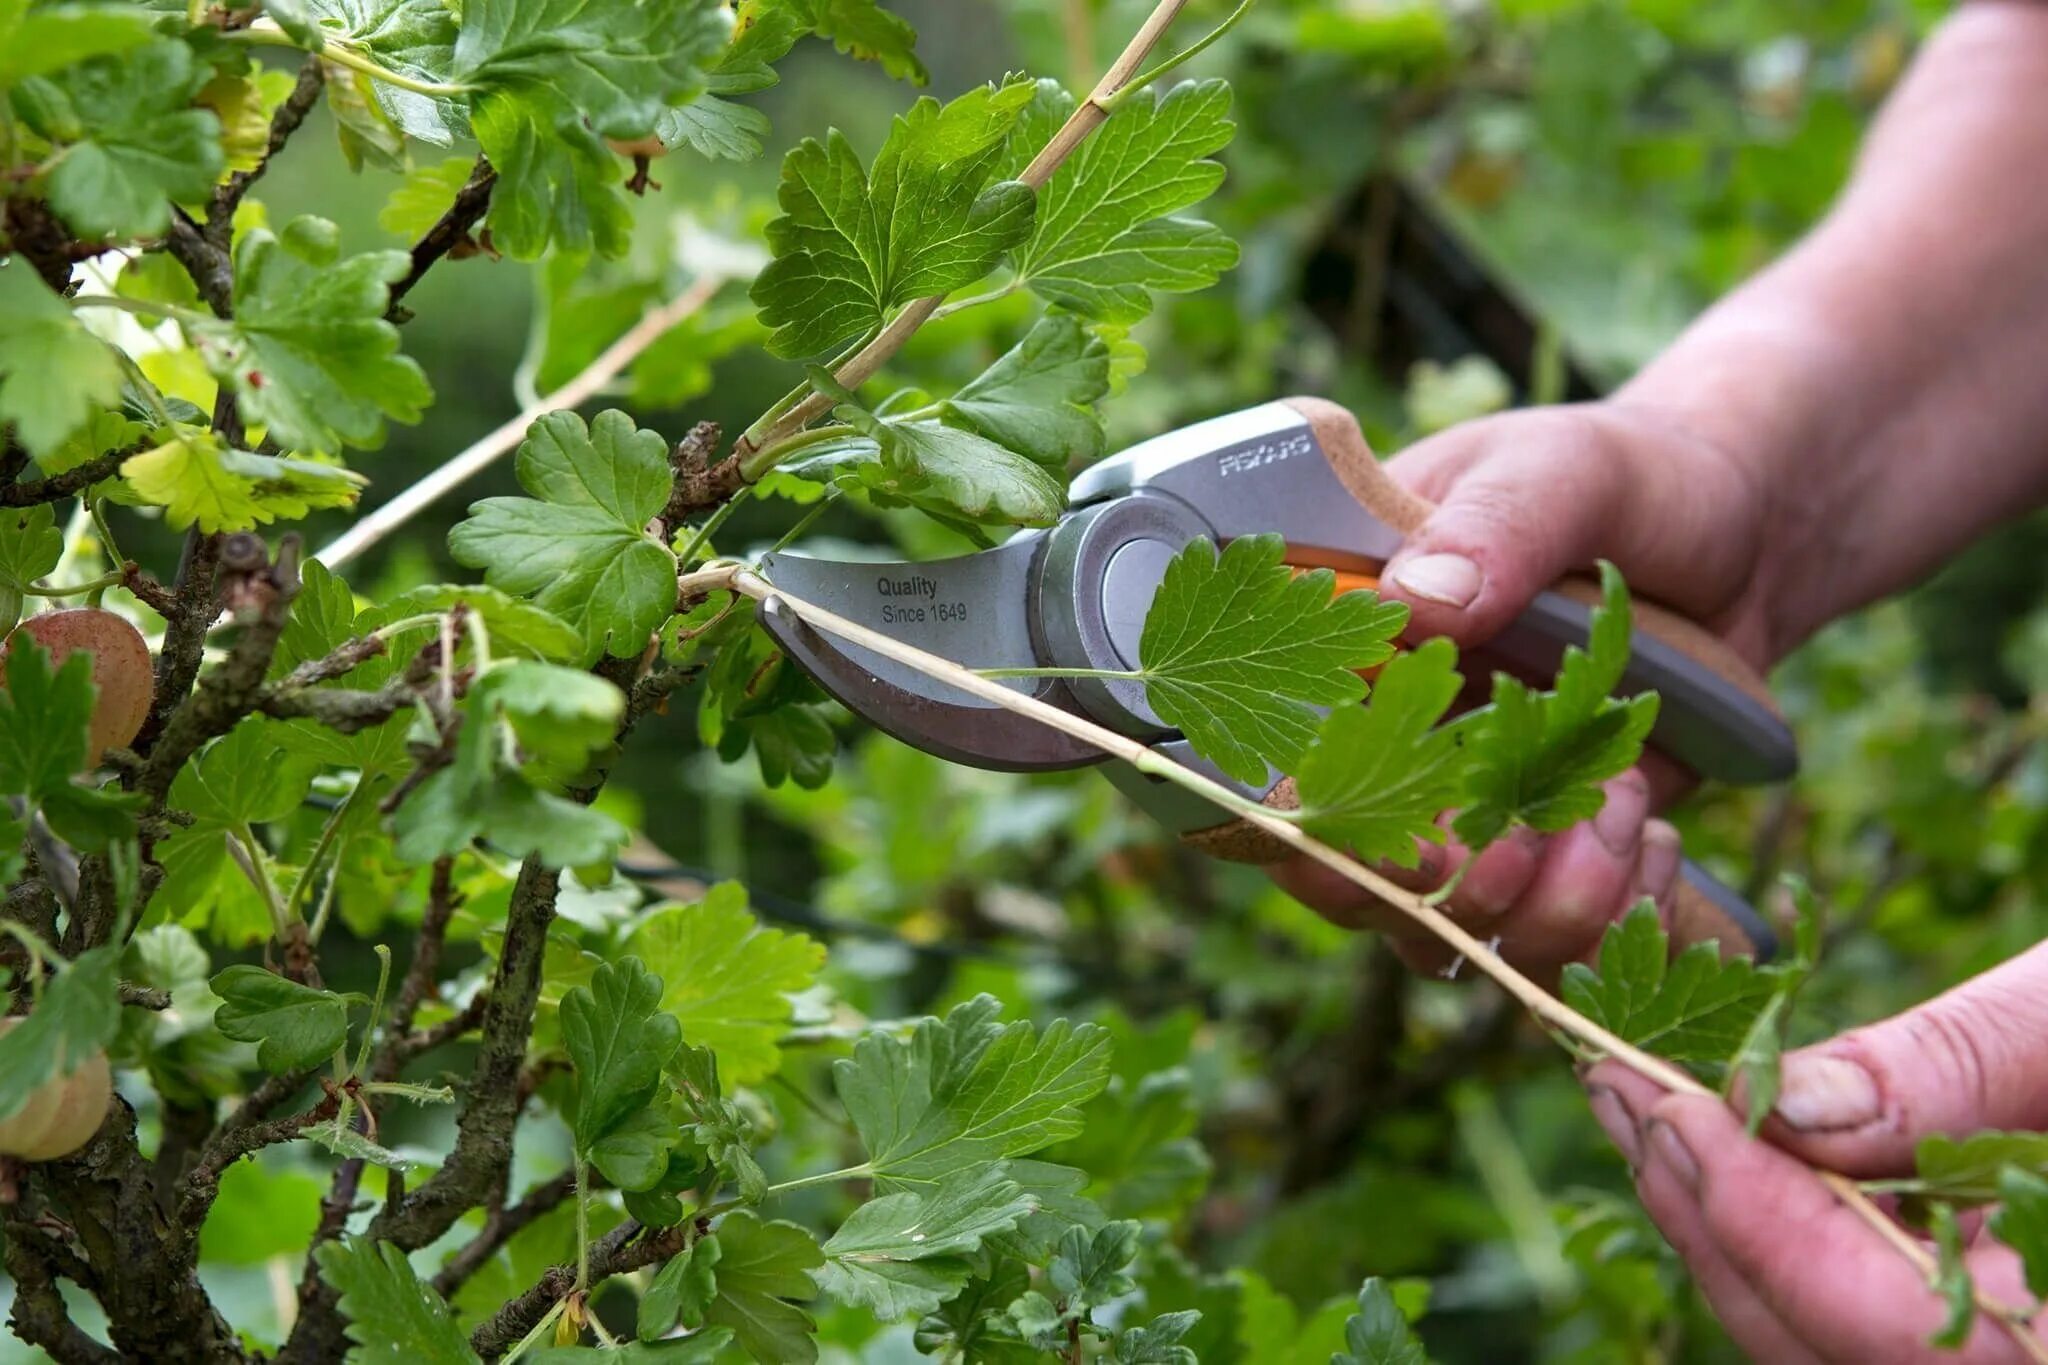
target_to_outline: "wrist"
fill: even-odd
[[[1853,358],[1832,332],[1781,306],[1760,317],[1737,300],[1713,312],[1613,396],[1615,406],[1668,429],[1692,455],[1682,480],[1715,480],[1727,487],[1723,534],[1750,544],[1749,572],[1720,616],[1732,641],[1764,668],[1776,663],[1829,620],[1860,600],[1848,574],[1851,557],[1843,530],[1858,525],[1857,422],[1875,405],[1856,399]]]

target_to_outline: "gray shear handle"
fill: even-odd
[[[1694,623],[1640,599],[1633,604],[1636,660],[1624,685],[1658,690],[1666,699],[1653,743],[1706,775],[1747,782],[1788,777],[1797,761],[1792,739],[1761,678],[1725,644]],[[1321,449],[1343,484],[1375,517],[1405,536],[1416,530],[1433,510],[1428,502],[1393,482],[1370,451],[1351,413],[1320,398],[1286,400],[1310,423]],[[1776,940],[1767,923],[1736,893],[1688,861],[1672,895],[1671,930],[1679,946],[1713,940],[1727,953],[1769,958]],[[1597,600],[1597,586],[1584,579],[1566,579],[1544,595],[1511,629],[1506,645],[1513,662],[1534,672],[1553,667],[1565,644],[1585,641],[1586,603]],[[1243,821],[1235,821],[1186,835],[1187,841],[1220,857],[1265,863],[1286,855],[1279,841]],[[1290,779],[1270,792],[1266,804],[1289,809],[1297,803]]]

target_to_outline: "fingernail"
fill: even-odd
[[[1635,886],[1636,893],[1662,903],[1670,893],[1677,878],[1682,857],[1682,848],[1679,834],[1670,824],[1659,820],[1651,820],[1643,829]]]
[[[1783,1060],[1781,1090],[1773,1112],[1790,1127],[1807,1132],[1824,1132],[1862,1127],[1879,1119],[1883,1108],[1882,1095],[1874,1078],[1863,1066],[1841,1056],[1793,1054]]]
[[[1483,584],[1483,575],[1475,562],[1465,556],[1451,553],[1438,553],[1420,556],[1400,563],[1390,575],[1396,585],[1413,595],[1428,601],[1456,608],[1466,607],[1478,596]]]
[[[1617,857],[1634,857],[1644,831],[1644,819],[1648,802],[1647,788],[1640,780],[1620,779],[1608,784],[1605,803],[1593,822],[1594,831],[1603,846]]]
[[[1700,1171],[1697,1161],[1673,1125],[1661,1119],[1654,1119],[1647,1125],[1649,1144],[1655,1148],[1657,1157],[1668,1167],[1686,1189],[1696,1191],[1700,1181]]]
[[[1641,1165],[1642,1152],[1639,1130],[1634,1118],[1616,1092],[1609,1087],[1596,1085],[1588,1088],[1587,1092],[1590,1109],[1600,1126],[1633,1169]]]

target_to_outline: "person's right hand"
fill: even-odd
[[[1702,624],[1761,670],[1784,646],[1770,609],[1767,527],[1775,513],[1770,490],[1737,458],[1659,411],[1623,401],[1523,410],[1465,424],[1420,442],[1387,464],[1394,479],[1436,504],[1436,511],[1390,561],[1382,577],[1383,596],[1411,607],[1410,639],[1447,635],[1464,649],[1488,640],[1559,577],[1607,558],[1621,570],[1633,593],[1659,601]],[[1681,859],[1677,834],[1651,813],[1686,785],[1682,771],[1653,757],[1608,784],[1606,805],[1596,819],[1551,837],[1520,830],[1481,853],[1446,909],[1480,937],[1500,936],[1500,952],[1526,969],[1546,973],[1585,954],[1615,917],[1646,894],[1667,909]],[[1425,970],[1443,966],[1445,951],[1411,922],[1319,864],[1297,858],[1270,869],[1281,886],[1337,923],[1386,931],[1410,964]],[[1454,844],[1424,847],[1422,870],[1382,869],[1413,890],[1433,890],[1469,857]]]

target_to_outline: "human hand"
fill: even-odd
[[[1685,1261],[1725,1327],[1752,1359],[1785,1365],[1954,1359],[1968,1365],[2025,1359],[1999,1326],[1981,1321],[1960,1356],[1936,1352],[1925,1343],[1944,1318],[1944,1308],[1912,1265],[1829,1192],[1812,1165],[1867,1179],[1911,1175],[1917,1142],[1930,1134],[2048,1127],[2048,945],[2040,946],[1913,1011],[1785,1057],[1782,1091],[1760,1141],[1747,1139],[1737,1115],[1716,1100],[1667,1094],[1615,1062],[1601,1063],[1585,1079],[1593,1113],[1630,1163],[1645,1208]],[[1979,1231],[1967,1256],[1979,1288],[2011,1304],[2030,1303],[2016,1255]]]
[[[1444,635],[1466,648],[1489,639],[1557,578],[1606,557],[1621,569],[1633,590],[1688,614],[1760,666],[1774,654],[1774,628],[1760,574],[1769,504],[1766,488],[1736,458],[1653,407],[1613,402],[1515,412],[1466,424],[1419,443],[1387,464],[1394,479],[1437,504],[1435,513],[1402,547],[1382,576],[1382,593],[1411,607],[1410,639]],[[1499,936],[1502,954],[1526,970],[1547,973],[1586,954],[1612,919],[1645,895],[1667,910],[1682,859],[1677,832],[1651,815],[1688,783],[1684,771],[1653,756],[1607,784],[1607,802],[1597,819],[1550,837],[1519,830],[1482,852],[1444,908],[1481,938]],[[1299,857],[1270,869],[1281,887],[1341,925],[1386,931],[1405,960],[1422,971],[1442,967],[1447,952],[1410,921],[1320,865]],[[1409,890],[1432,891],[1470,860],[1466,849],[1422,844],[1419,870],[1380,869]]]

